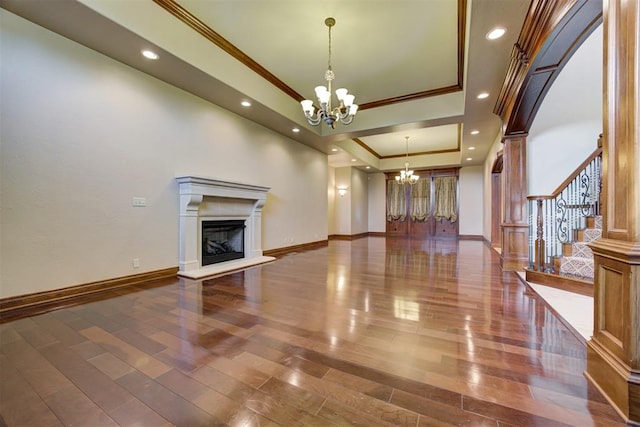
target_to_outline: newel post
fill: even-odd
[[[502,245],[501,264],[504,271],[522,271],[528,264],[528,244],[529,228],[527,212],[526,157],[526,133],[503,137],[503,176],[503,218],[501,224],[502,232]]]
[[[618,0],[604,0],[604,53],[603,160],[602,164],[603,186],[602,200],[603,238],[589,244],[594,254],[594,329],[592,338],[587,344],[587,377],[596,384],[627,420],[628,424],[640,426],[640,131],[640,90],[640,5],[638,1]]]

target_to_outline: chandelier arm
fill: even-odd
[[[345,107],[342,102],[339,107],[336,107],[337,113],[341,120],[344,119],[346,119],[349,115],[349,107]],[[343,112],[344,110],[344,114]]]
[[[341,109],[345,107],[341,105],[342,106],[336,107],[332,110],[331,109],[331,114],[337,117],[337,118],[341,119],[345,118],[347,114],[345,113],[343,114]]]
[[[309,123],[310,124],[314,126],[319,125],[322,120],[322,115],[320,110],[319,110],[316,116],[317,117],[314,117],[309,114],[305,114],[306,118]]]
[[[354,116],[352,115],[346,115],[346,118],[340,117],[340,123],[346,125],[348,125],[352,123]]]

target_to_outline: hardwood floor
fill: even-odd
[[[623,421],[585,377],[586,349],[534,294],[529,294],[513,273],[501,273],[498,255],[481,242],[444,240],[416,241],[399,238],[370,237],[351,241],[330,241],[329,246],[284,256],[275,262],[225,276],[201,281],[171,279],[84,299],[77,305],[0,324],[0,426],[202,425],[282,426],[377,425],[426,426],[435,425],[503,426],[624,425]]]

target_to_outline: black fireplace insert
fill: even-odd
[[[213,264],[226,261],[244,258],[244,238],[245,224],[244,220],[226,220],[224,221],[202,221],[202,266]]]

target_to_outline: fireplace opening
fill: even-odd
[[[245,225],[244,220],[229,220],[227,221],[202,221],[202,266],[213,264],[226,261],[244,258],[244,237]]]

